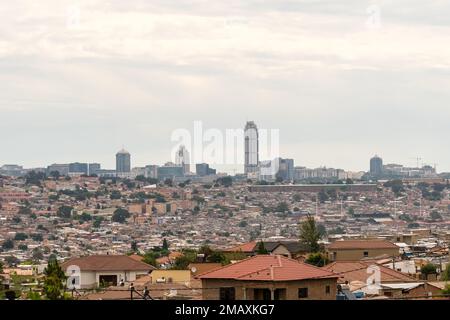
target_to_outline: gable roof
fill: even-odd
[[[393,248],[399,249],[399,247],[393,243],[385,240],[341,240],[331,243],[327,248],[332,250],[339,249],[345,250],[348,249],[350,250],[353,249],[395,249]]]
[[[367,279],[374,273],[367,272],[370,266],[377,266],[380,270],[381,282],[408,282],[417,281],[417,279],[412,278],[405,274],[389,268],[382,265],[378,265],[372,262],[360,261],[338,261],[322,267],[322,269],[338,274],[340,277],[340,282],[348,281],[349,283],[354,281],[358,281],[366,283]]]
[[[203,279],[225,279],[263,281],[287,281],[311,279],[326,278],[338,278],[338,276],[332,272],[310,265],[278,255],[257,255],[240,261],[199,275],[198,278]]]
[[[240,245],[225,249],[224,252],[245,252],[249,253],[253,252],[257,243],[256,241],[252,241],[252,242],[245,243]]]
[[[82,257],[76,258],[72,258],[62,264],[62,268],[65,269],[71,265],[75,265],[79,267],[81,271],[147,271],[154,270],[154,267],[145,263],[129,257],[125,255],[93,255],[91,256]]]

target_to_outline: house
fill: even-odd
[[[205,273],[198,276],[202,283],[203,300],[327,300],[335,300],[338,275],[314,266],[278,255],[257,255]]]
[[[71,279],[77,288],[92,288],[104,285],[118,285],[120,281],[129,282],[135,281],[139,276],[146,275],[151,271],[155,269],[154,267],[125,255],[94,255],[70,259],[62,264],[62,268],[66,271],[66,275]]]
[[[339,241],[336,241],[327,246],[326,248],[330,261],[354,261],[366,258],[373,258],[382,256],[395,257],[400,256],[400,251],[398,246],[386,240],[343,240]]]
[[[330,271],[339,275],[338,283],[348,285],[351,292],[357,294],[358,292],[367,297],[374,296],[383,296],[395,298],[401,298],[424,297],[439,294],[439,289],[425,282],[416,279],[408,275],[379,264],[368,261],[337,261],[323,267],[324,270]]]
[[[289,258],[297,258],[302,255],[308,253],[308,248],[304,245],[297,241],[264,241],[264,248],[271,254],[278,255],[282,255]],[[224,253],[242,253],[247,256],[252,256],[257,254],[259,245],[260,242],[253,241],[244,244],[223,250]]]

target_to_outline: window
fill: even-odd
[[[331,290],[330,286],[328,284],[325,289],[325,293],[328,294],[330,294]]]
[[[308,288],[299,288],[298,291],[298,297],[301,298],[307,298],[308,296]]]
[[[368,257],[369,256],[368,251],[364,251],[363,255],[365,256],[363,257]]]
[[[228,287],[224,288],[220,288],[220,300],[235,300],[235,288],[233,287]]]

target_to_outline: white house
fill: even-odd
[[[117,286],[123,279],[123,282],[131,282],[136,280],[139,276],[148,274],[156,268],[138,260],[125,255],[93,255],[91,256],[73,258],[63,263],[61,267],[65,270],[68,277],[68,287],[71,288],[72,286],[78,289],[92,288],[104,285],[110,285]]]

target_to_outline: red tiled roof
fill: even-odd
[[[253,252],[254,249],[257,243],[256,241],[252,241],[252,242],[245,243],[240,245],[223,250],[225,252]]]
[[[321,278],[338,278],[338,275],[320,268],[278,255],[257,255],[232,264],[199,275],[198,278],[203,279],[225,279],[246,280],[269,281],[288,281]]]
[[[417,280],[403,273],[394,270],[389,268],[382,265],[378,265],[372,262],[354,261],[338,261],[322,267],[322,269],[338,274],[340,277],[340,282],[349,281],[347,282],[357,281],[366,282],[369,277],[374,274],[371,272],[367,272],[369,266],[378,266],[380,270],[381,282],[408,282],[417,281]]]
[[[62,268],[65,269],[70,266],[75,265],[79,267],[81,271],[144,271],[148,270],[149,271],[155,269],[153,266],[147,264],[129,257],[125,255],[93,255],[91,256],[82,257],[76,258],[72,258],[62,264]]]
[[[336,241],[329,245],[327,249],[385,249],[390,248],[388,249],[396,248],[398,249],[399,247],[395,245],[395,244],[385,240],[344,240],[342,241]]]

